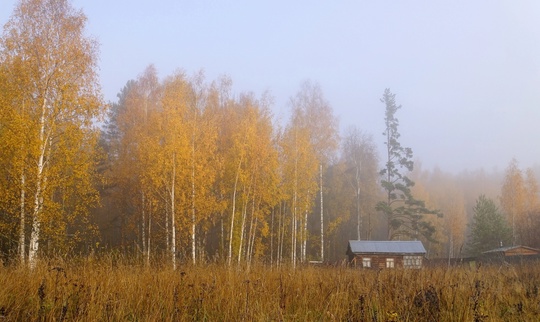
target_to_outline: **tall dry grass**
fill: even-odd
[[[299,267],[294,270],[287,267],[252,266],[248,271],[241,267],[229,267],[216,264],[182,267],[175,271],[160,265],[150,268],[133,264],[129,260],[93,259],[68,261],[54,260],[41,264],[33,271],[19,267],[0,267],[0,321],[536,321],[540,320],[540,269],[537,265],[523,266],[482,267],[478,269],[462,268],[428,268],[420,270],[363,270],[341,267]]]

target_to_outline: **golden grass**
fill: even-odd
[[[215,264],[195,266],[181,266],[176,272],[164,266],[149,268],[143,266],[118,263],[113,261],[88,259],[69,262],[58,261],[40,265],[33,271],[18,267],[0,267],[0,321],[536,321],[540,320],[540,267],[534,265],[524,266],[482,267],[478,269],[462,268],[427,268],[420,270],[360,270],[351,268],[319,267],[279,268],[260,265],[247,270]]]

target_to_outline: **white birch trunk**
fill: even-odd
[[[278,265],[282,263],[283,253],[283,249],[285,230],[285,217],[284,219],[285,210],[281,208],[283,207],[283,202],[281,202],[280,205],[280,210],[278,222],[278,251],[276,260],[278,264]]]
[[[166,206],[165,217],[166,215],[165,221],[166,235],[165,233],[166,241],[166,249],[169,250],[170,248],[170,238],[169,219],[169,207],[167,204]]]
[[[142,243],[142,253],[145,254],[146,252],[146,227],[145,201],[145,196],[143,191],[141,194],[141,213],[142,219],[141,223],[142,229],[142,235],[141,233],[142,239],[141,237]]]
[[[291,254],[291,260],[294,269],[296,266],[296,244],[297,222],[297,202],[298,172],[298,148],[296,138],[296,131],[295,134],[295,156],[294,179],[293,205],[292,220],[291,225],[292,229]]]
[[[321,218],[320,216],[321,234],[321,250],[320,248],[321,254],[321,261],[324,261],[324,215],[323,208],[324,210],[323,203],[323,171],[322,162],[320,165],[320,210]]]
[[[283,212],[281,208],[282,206],[282,202],[280,202],[280,211],[278,215],[278,225],[277,240],[277,244],[276,263],[279,267],[280,262],[281,264],[282,258],[283,242],[284,228],[282,224],[283,218]]]
[[[308,216],[309,190],[306,196],[306,200],[304,216],[304,220],[302,230],[302,237],[301,256],[301,261],[304,262],[306,261],[307,238],[308,222]]]
[[[270,240],[270,264],[271,268],[273,264],[274,253],[273,255],[274,249],[274,221],[275,209],[275,205],[272,209],[271,220],[271,229]]]
[[[254,250],[254,243],[256,238],[258,222],[258,218],[255,218],[254,223],[252,228],[253,232],[251,235],[251,240],[249,246],[248,255],[249,253],[248,259],[248,263],[250,263],[251,264],[253,256]]]
[[[276,248],[276,257],[275,261],[277,267],[281,263],[282,255],[282,238],[283,238],[282,234],[285,233],[281,230],[283,229],[282,224],[283,216],[282,205],[283,201],[281,201],[280,204],[279,213],[276,215],[278,216],[277,221],[278,219],[277,228],[277,234],[276,239],[277,237]]]
[[[255,231],[252,234],[251,232],[248,241],[247,251],[246,258],[248,265],[249,268],[252,262],[252,261],[255,236]],[[257,219],[254,220],[254,222],[252,218],[252,229],[254,229],[255,230],[257,225]]]
[[[194,138],[192,138],[192,154],[191,189],[191,219],[192,223],[191,232],[192,254],[192,262],[194,266],[196,263],[196,219],[195,198],[196,194],[195,189],[195,147]]]
[[[238,250],[238,263],[242,262],[241,261],[243,245],[245,228],[245,224],[247,215],[247,201],[243,204],[242,219],[240,233],[240,240]]]
[[[176,270],[176,238],[175,215],[175,186],[176,166],[175,153],[173,153],[173,163],[171,189],[171,245],[171,256],[172,260],[173,270]]]
[[[296,214],[297,208],[296,204],[297,200],[296,188],[295,190],[293,200],[292,225],[291,223],[292,229],[291,253],[291,259],[293,267],[293,269],[296,265],[296,244],[297,224],[297,216]]]
[[[21,185],[20,208],[20,214],[19,237],[19,253],[20,262],[23,266],[25,262],[25,215],[26,217],[25,208],[25,193],[26,195],[25,177],[24,170],[21,175]]]
[[[242,159],[241,159],[237,170],[234,187],[233,194],[232,207],[231,218],[230,233],[229,240],[228,261],[228,265],[230,266],[232,262],[232,247],[233,241],[234,225],[235,215],[237,186]]]
[[[45,179],[44,177],[45,159],[45,153],[47,146],[47,140],[45,137],[45,124],[46,100],[45,100],[42,107],[42,112],[40,120],[40,130],[39,137],[40,147],[37,165],[36,182],[36,189],[34,193],[34,206],[32,220],[32,229],[29,244],[28,264],[31,269],[35,268],[37,261],[37,253],[39,248],[40,228],[41,221],[40,218],[43,201],[42,190],[42,184]]]
[[[361,241],[361,221],[360,202],[360,175],[359,170],[360,170],[358,165],[356,165],[356,201],[357,221],[357,239]]]
[[[148,235],[147,233],[148,238],[147,243],[147,247],[146,260],[147,266],[150,266],[150,262],[151,244],[151,217],[149,214],[148,219]]]
[[[253,245],[252,243],[254,239],[256,225],[255,210],[255,198],[254,196],[252,203],[252,207],[250,223],[249,232],[247,240],[248,240],[246,250],[246,260],[248,261],[248,265],[251,261]]]

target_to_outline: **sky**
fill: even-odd
[[[306,79],[318,83],[339,120],[342,133],[352,125],[372,135],[384,158],[384,106],[380,101],[385,88],[390,88],[401,108],[396,115],[400,122],[401,145],[411,148],[424,169],[437,168],[451,172],[483,168],[488,171],[503,171],[514,157],[522,168],[540,166],[540,0],[418,1],[368,0],[316,1],[152,0],[73,0],[72,4],[88,16],[87,34],[100,42],[99,70],[104,97],[108,101],[116,101],[116,96],[128,80],[137,78],[150,63],[155,65],[162,78],[181,68],[189,75],[203,69],[209,82],[225,74],[231,77],[235,94],[251,91],[258,95],[268,90],[274,97],[273,112],[278,122],[286,123],[289,113],[289,101]],[[0,24],[6,23],[17,1],[0,0]]]

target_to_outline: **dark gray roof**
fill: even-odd
[[[349,243],[350,250],[354,253],[387,253],[410,254],[425,254],[426,251],[421,241],[366,241],[350,240]]]

